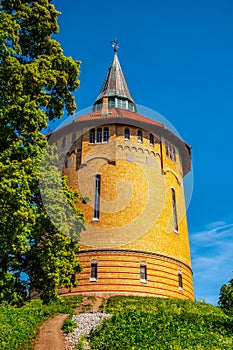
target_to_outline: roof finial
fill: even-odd
[[[117,51],[119,47],[118,43],[118,39],[113,40],[115,41],[111,41],[112,47],[114,48],[114,52],[118,52]]]

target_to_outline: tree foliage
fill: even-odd
[[[71,231],[72,221],[78,221],[79,225],[75,225],[77,235],[84,226],[84,218],[74,205],[74,201],[81,199],[77,193],[73,193],[68,189],[67,182],[63,180],[64,193],[56,199],[61,201],[65,192],[67,201],[71,207],[72,211],[69,222],[62,220],[66,212],[62,209],[60,219],[62,225],[59,230],[59,223],[52,223],[46,211],[40,193],[39,183],[40,173],[40,163],[43,154],[53,162],[55,155],[53,148],[45,150],[47,140],[41,131],[47,126],[48,120],[61,117],[65,110],[70,114],[74,113],[76,106],[72,93],[79,87],[79,74],[80,62],[64,55],[59,43],[51,37],[59,31],[57,20],[59,13],[50,0],[2,0],[1,4],[0,21],[0,213],[0,301],[18,302],[26,296],[26,284],[22,278],[24,272],[29,278],[29,290],[37,289],[46,301],[55,297],[58,286],[72,287],[75,283],[74,273],[81,270],[75,255],[78,249],[76,243],[77,239]],[[59,173],[54,164],[50,164],[50,183],[61,181]]]
[[[224,284],[221,288],[220,291],[220,295],[218,303],[222,309],[224,309],[226,312],[231,313],[233,314],[233,279],[231,279],[228,284]]]

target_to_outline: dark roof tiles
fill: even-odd
[[[131,96],[122,70],[118,58],[117,53],[115,53],[113,59],[106,76],[100,92],[95,102],[96,103],[101,100],[102,100],[103,97],[111,97],[116,96],[121,98],[128,99],[130,102],[135,103],[134,102]]]

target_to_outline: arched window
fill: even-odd
[[[99,220],[100,216],[100,183],[101,177],[98,173],[95,177],[95,191],[94,208],[94,218],[92,219],[96,219]]]
[[[154,145],[154,135],[152,134],[150,134],[150,145]]]
[[[62,142],[62,148],[65,149],[66,145],[66,137],[63,137]]]
[[[177,214],[176,199],[175,191],[172,187],[171,191],[172,193],[172,202],[173,212],[174,226],[174,230],[177,234],[178,232],[178,225]]]
[[[96,141],[99,143],[103,142],[102,141],[102,130],[103,129],[99,128],[97,130],[97,136]]]
[[[103,142],[108,142],[109,140],[109,128],[107,127],[104,128]]]
[[[93,144],[94,142],[95,144],[95,129],[91,129],[89,133],[89,142]]]
[[[140,130],[138,130],[138,142],[142,142],[142,131]]]
[[[125,140],[130,140],[130,132],[129,128],[125,128],[124,135]]]

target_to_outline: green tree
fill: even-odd
[[[51,222],[42,200],[39,187],[40,169],[40,163],[43,154],[51,168],[47,180],[49,189],[52,175],[57,182],[60,174],[54,164],[55,154],[54,148],[45,150],[47,140],[41,131],[48,126],[48,120],[61,117],[66,109],[68,114],[74,113],[76,106],[72,93],[79,87],[79,74],[80,62],[64,55],[59,43],[51,37],[59,31],[57,20],[59,13],[50,0],[2,0],[0,4],[1,8],[0,17],[0,213],[0,301],[17,302],[24,299],[27,294],[28,282],[30,290],[37,289],[45,301],[55,298],[58,286],[72,287],[75,283],[74,273],[80,271],[80,265],[76,258],[78,233],[84,228],[84,216],[74,207],[74,202],[82,198],[68,189],[67,181],[63,180],[63,185],[66,200],[72,210],[69,222],[63,220],[59,228],[59,216],[56,223]],[[61,210],[60,221],[65,216],[67,208]],[[26,284],[22,278],[22,272],[29,277]],[[72,227],[78,230],[75,237]],[[73,225],[74,220],[80,224]]]
[[[233,313],[233,279],[231,279],[228,284],[224,284],[221,288],[220,291],[220,295],[218,303],[222,309],[224,309],[226,312]]]

